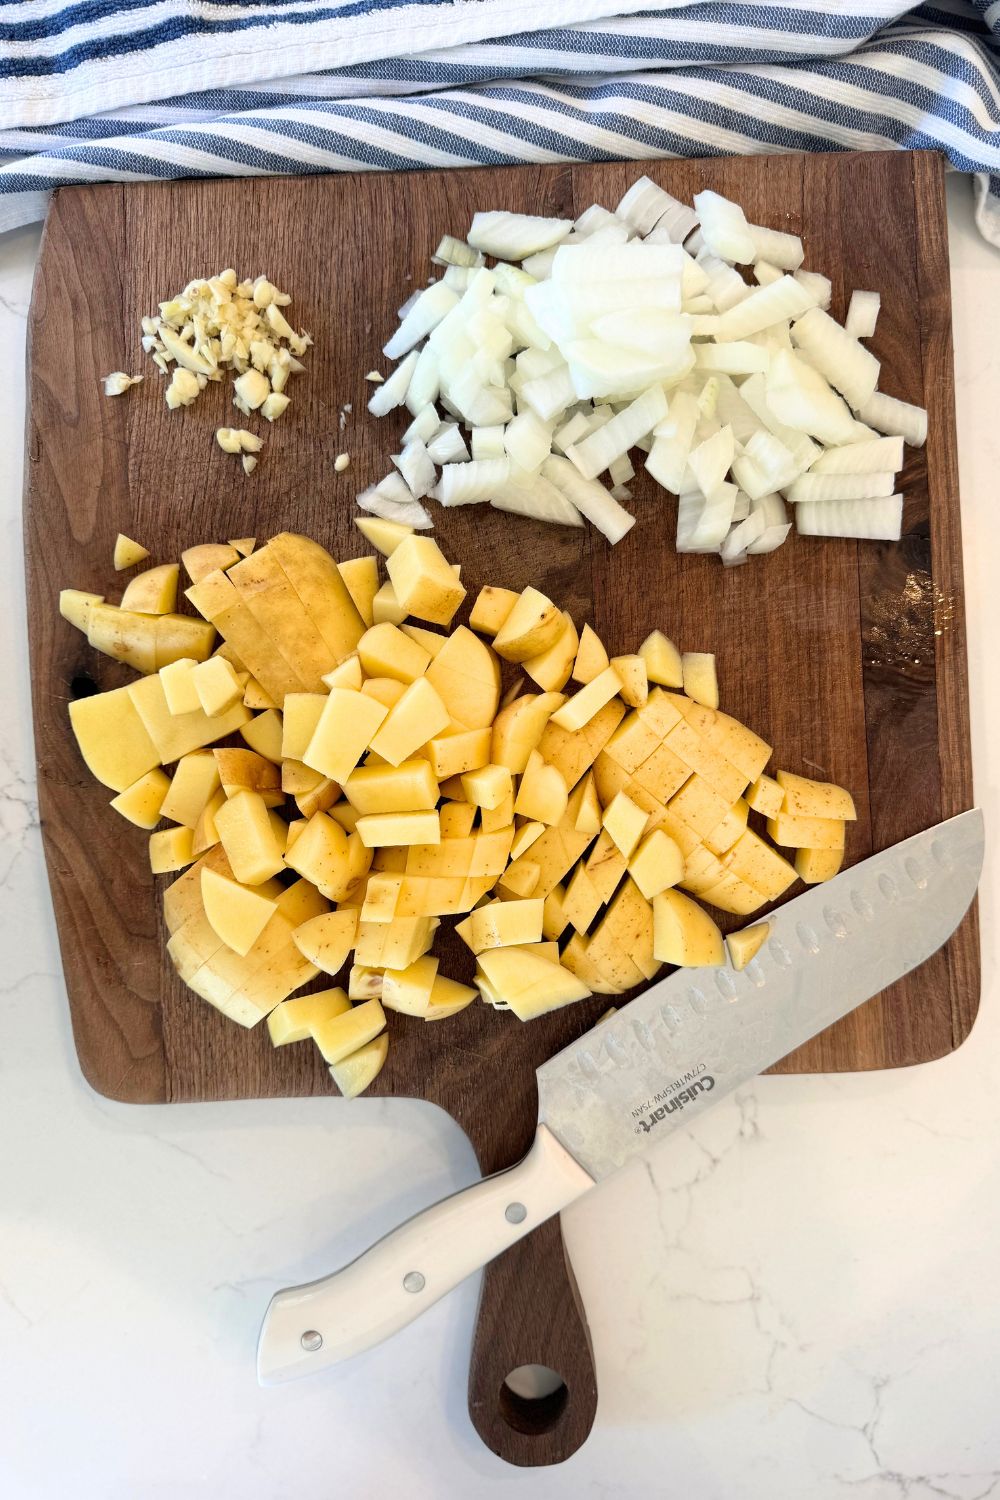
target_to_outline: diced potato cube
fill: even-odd
[[[466,802],[448,801],[440,807],[440,826],[442,839],[465,838],[471,834],[475,819],[476,807]]]
[[[399,603],[391,582],[386,580],[377,591],[372,602],[372,617],[374,625],[385,624],[399,625],[406,619],[406,611]]]
[[[428,536],[414,534],[403,539],[388,556],[386,566],[397,599],[407,614],[441,625],[448,625],[464,600],[466,591],[435,541]]]
[[[361,665],[360,659],[356,653],[353,653],[336,667],[323,675],[322,682],[329,688],[339,687],[352,688],[360,691],[364,683],[364,676]]]
[[[408,622],[400,625],[402,632],[428,652],[429,656],[433,660],[447,642],[450,637],[439,632],[430,630]]]
[[[572,674],[573,680],[582,685],[586,685],[608,668],[610,663],[607,651],[598,637],[589,624],[584,624],[580,637]]]
[[[193,847],[193,831],[189,828],[180,826],[166,829],[151,835],[149,843],[150,865],[153,874],[161,874],[180,869],[192,862],[194,858]]]
[[[631,774],[659,748],[662,736],[637,712],[632,712],[625,717],[608,741],[602,753],[612,760],[626,772]]]
[[[386,968],[383,975],[381,1002],[384,1007],[412,1016],[426,1016],[430,1006],[430,1000],[437,974],[438,959],[429,955],[422,955],[406,968],[400,969]]]
[[[603,825],[626,861],[631,857],[649,821],[648,813],[639,807],[623,792],[619,792],[604,812]]]
[[[472,630],[492,637],[497,633],[506,620],[520,596],[516,591],[487,585],[481,589],[473,607],[469,620],[469,625]]]
[[[280,788],[280,767],[252,750],[225,747],[215,749],[212,753],[217,766],[222,787],[228,798],[242,790],[257,792],[262,796],[268,807],[283,806],[284,796]]]
[[[401,813],[364,815],[357,820],[357,831],[367,849],[387,845],[401,846],[435,844],[440,843],[440,823],[437,810]]]
[[[544,899],[542,937],[547,940],[557,940],[565,930],[569,920],[565,910],[565,888],[557,883]]]
[[[373,609],[373,601],[379,587],[378,562],[375,556],[366,556],[344,561],[337,564],[339,572],[358,611],[367,628],[374,624]]]
[[[683,686],[685,694],[695,702],[711,709],[718,709],[719,697],[715,658],[711,653],[683,653],[682,658]]]
[[[655,897],[653,902],[654,922],[654,954],[659,961],[683,967],[721,966],[725,957],[722,933],[708,913],[691,899],[675,889],[668,889]]]
[[[532,751],[538,747],[552,713],[567,701],[562,692],[520,695],[502,709],[497,715],[492,727],[492,759],[494,763],[506,766],[513,775],[523,773]]]
[[[423,915],[408,918],[398,917],[391,922],[374,924],[360,923],[355,953],[356,962],[366,967],[390,968],[401,969],[406,968],[429,949],[437,923],[434,919]]]
[[[295,928],[292,937],[297,949],[319,970],[331,976],[339,973],[351,952],[356,939],[359,917],[358,909],[352,907],[324,913],[310,919]]]
[[[366,515],[355,517],[355,524],[365,537],[383,556],[388,556],[402,540],[413,533],[414,528],[410,525],[375,516]]]
[[[220,776],[214,753],[200,749],[182,757],[178,762],[161,810],[161,815],[183,825],[195,829],[207,804],[220,787]]]
[[[845,823],[839,819],[814,816],[801,816],[781,813],[767,821],[767,831],[772,840],[780,846],[794,848],[843,850],[845,841]]]
[[[638,708],[645,704],[649,691],[645,659],[640,655],[627,655],[612,658],[610,665],[616,671],[621,682],[619,694],[624,702],[631,707]]]
[[[528,899],[527,900],[495,901],[478,908],[456,929],[474,953],[478,954],[487,949],[542,941],[542,930],[544,901]]]
[[[668,808],[701,838],[708,836],[718,826],[729,810],[729,802],[723,797],[698,773],[694,773],[668,802]]]
[[[798,849],[795,858],[795,869],[798,876],[806,885],[820,883],[832,878],[839,872],[843,859],[843,849]]]
[[[143,561],[149,557],[149,550],[120,532],[116,539],[114,550],[113,565],[116,571],[122,571]]]
[[[479,957],[481,971],[498,996],[523,1022],[552,1010],[588,997],[590,993],[589,987],[559,964],[520,947],[485,950]]]
[[[203,907],[207,920],[222,942],[230,949],[242,956],[247,955],[278,908],[274,900],[209,868],[203,868],[201,874],[201,890]]]
[[[727,852],[746,828],[748,819],[749,805],[746,799],[741,797],[734,804],[725,817],[705,840],[707,848],[719,856]]]
[[[301,759],[330,779],[342,785],[355,769],[389,711],[385,706],[359,692],[349,689],[336,688],[330,691],[312,736]]]
[[[241,554],[231,543],[204,543],[183,550],[181,560],[192,582],[196,584],[213,572],[227,569],[238,561]]]
[[[567,884],[562,904],[562,912],[577,932],[581,934],[587,933],[603,903],[602,894],[592,881],[584,863],[577,864]]]
[[[153,768],[110,801],[110,806],[136,826],[150,831],[160,821],[163,802],[170,788],[170,780],[160,768]]]
[[[798,817],[811,817],[821,819],[855,820],[857,815],[853,798],[847,790],[835,784],[820,782],[779,770],[776,774],[776,779],[783,791],[783,802],[779,811]]]
[[[515,800],[513,789],[504,800],[494,809],[480,809],[480,822],[483,833],[490,834],[506,828],[513,824]]]
[[[547,766],[538,750],[532,750],[519,785],[514,805],[515,814],[550,825],[557,825],[566,813],[568,798],[568,791],[560,771],[554,766]]]
[[[386,677],[409,683],[425,675],[431,660],[429,653],[396,625],[386,621],[373,626],[363,634],[358,644],[358,654],[362,669],[367,677]]]
[[[684,873],[684,858],[677,844],[661,829],[653,829],[642,841],[629,861],[629,873],[644,897],[651,900],[665,890],[679,883]]]
[[[282,716],[272,709],[256,715],[250,722],[242,727],[240,732],[249,747],[262,757],[277,765],[282,759],[282,743],[283,735]]]
[[[329,1070],[332,1079],[344,1099],[355,1098],[369,1087],[384,1065],[387,1057],[389,1041],[387,1033],[383,1032],[336,1064],[331,1064]]]
[[[384,1012],[378,999],[370,999],[332,1018],[315,1022],[311,1028],[311,1034],[327,1063],[334,1066],[376,1037],[385,1029],[386,1022]]]
[[[492,764],[463,774],[461,778],[464,792],[469,804],[490,810],[497,809],[513,792],[513,783],[511,774],[508,767]]]
[[[431,1021],[444,1019],[464,1009],[477,998],[477,992],[474,988],[462,984],[438,974],[435,978],[424,1020]]]
[[[732,966],[738,971],[744,969],[760,950],[771,932],[771,923],[766,921],[727,935],[726,942]]]
[[[562,612],[563,630],[551,646],[546,650],[524,661],[523,669],[534,682],[545,691],[557,692],[561,690],[569,680],[576,656],[578,645],[578,635],[571,617],[567,612]]]
[[[268,808],[259,793],[250,791],[239,791],[222,806],[215,815],[216,828],[235,877],[242,885],[259,885],[285,868],[284,860],[267,815]]]
[[[89,615],[91,606],[104,603],[104,596],[73,589],[62,589],[59,596],[59,607],[60,615],[84,634],[89,632]]]
[[[620,692],[621,682],[616,671],[610,666],[579,691],[551,716],[551,722],[568,731],[580,730],[613,698]]]
[[[784,795],[783,790],[779,783],[761,772],[746,793],[746,800],[750,808],[768,818],[773,818],[781,811]]]
[[[352,1001],[380,998],[382,989],[383,973],[382,968],[373,968],[355,964],[350,970],[348,993]]]
[[[281,754],[283,760],[301,761],[313,735],[327,701],[327,694],[313,693],[289,693],[285,695],[282,712],[282,724],[283,730]]]
[[[515,834],[511,845],[510,856],[512,860],[516,860],[529,849],[544,831],[545,825],[539,821],[530,821],[522,824]]]
[[[422,676],[409,684],[371,740],[371,749],[394,766],[400,765],[430,740],[439,735],[449,727],[450,719],[446,708],[433,686]]]
[[[403,761],[398,767],[373,765],[356,769],[344,784],[344,794],[359,814],[396,813],[434,809],[437,805],[439,788],[430,763],[424,759]]]
[[[199,664],[193,658],[182,658],[162,668],[160,672],[160,678],[168,708],[175,715],[197,711],[202,706],[193,674]]]
[[[499,655],[512,662],[523,662],[548,650],[563,632],[564,624],[562,613],[556,605],[538,590],[530,586],[524,589],[494,638],[493,645]]]
[[[752,831],[747,829],[723,858],[724,867],[755,888],[768,900],[776,900],[796,879],[796,871],[793,866]]]
[[[343,990],[334,988],[283,1001],[267,1016],[268,1031],[274,1047],[309,1039],[314,1025],[319,1025],[349,1011],[352,1004]]]
[[[586,860],[586,868],[589,877],[599,892],[602,903],[607,904],[611,899],[626,871],[627,865],[626,859],[616,845],[607,830],[602,830]]]
[[[674,794],[681,789],[691,774],[690,769],[671,747],[669,743],[664,742],[634,770],[630,783],[643,788],[661,803],[667,803]]]
[[[238,675],[230,662],[220,656],[213,656],[206,661],[198,664],[191,671],[191,681],[194,686],[201,709],[210,717],[216,717],[243,700],[243,688]]]
[[[306,828],[296,837],[293,845],[286,848],[285,863],[319,889],[328,900],[339,902],[352,900],[370,865],[370,858],[357,834],[347,834],[340,824],[319,810],[309,818]]]
[[[430,739],[426,747],[433,773],[441,781],[479,768],[489,763],[491,754],[491,729],[483,728],[456,733]]]
[[[406,691],[408,685],[397,679],[389,678],[369,678],[363,682],[361,689],[362,693],[373,698],[389,709],[393,708],[400,700]]]
[[[126,588],[120,604],[122,610],[151,615],[164,615],[172,613],[176,608],[179,571],[179,564],[173,563],[150,568],[132,578]]]
[[[583,795],[575,824],[576,832],[597,836],[602,826],[602,810],[593,771],[586,778]]]
[[[533,896],[539,885],[541,877],[541,866],[524,857],[519,857],[513,865],[499,877],[496,888],[507,899],[525,899]]]
[[[681,654],[673,643],[659,630],[654,630],[639,647],[639,653],[645,661],[648,681],[669,688],[681,689],[683,685],[683,671]]]

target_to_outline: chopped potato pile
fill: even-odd
[[[124,687],[75,700],[68,710],[82,756],[125,819],[150,832],[150,864],[156,874],[180,874],[163,893],[170,959],[187,985],[228,1017],[249,1028],[265,1018],[275,1046],[312,1038],[342,1093],[354,1096],[371,1082],[387,1058],[386,1010],[436,1022],[480,999],[525,1021],[595,993],[617,995],[652,979],[663,964],[700,966],[725,962],[724,937],[708,908],[745,917],[782,896],[795,880],[823,881],[838,871],[854,806],[848,791],[779,770],[767,775],[772,748],[748,728],[719,710],[714,657],[680,651],[657,630],[632,654],[611,656],[598,635],[536,589],[482,588],[465,625],[452,628],[467,591],[435,541],[393,521],[364,516],[357,526],[385,559],[365,555],[338,563],[314,540],[284,532],[257,550],[253,538],[193,546],[181,556],[196,617],[176,612],[179,564],[158,564],[132,577],[118,606],[93,593],[64,590],[60,610],[98,649],[142,674]],[[476,960],[475,988],[441,974],[431,945],[443,917],[451,917]],[[728,936],[733,967],[745,967],[768,936],[767,922]],[[347,968],[347,984],[296,997],[319,974],[337,977]],[[139,544],[120,536],[115,565],[149,556]]]

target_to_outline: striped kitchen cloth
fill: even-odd
[[[51,187],[76,183],[198,176],[317,172],[834,149],[937,148],[955,168],[977,175],[979,227],[1000,245],[1000,0],[937,0],[918,6],[902,0],[660,0],[282,0],[17,0],[0,5],[0,230],[41,217]]]

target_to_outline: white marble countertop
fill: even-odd
[[[447,1117],[420,1103],[333,1100],[132,1108],[97,1099],[81,1080],[72,1042],[35,809],[20,537],[25,319],[38,231],[0,236],[0,345],[4,374],[0,419],[0,520],[7,581],[0,598],[0,866],[0,1491],[10,1500],[325,1500],[329,1496],[477,1500],[524,1493],[550,1500],[831,1500],[982,1500],[1000,1494],[1000,1000],[995,926],[1000,862],[991,852],[982,886],[984,998],[972,1038],[950,1059],[901,1073],[759,1080],[566,1213],[567,1240],[593,1332],[600,1388],[598,1419],[586,1447],[558,1470],[512,1471],[481,1446],[465,1411],[465,1378],[477,1286],[469,1282],[394,1341],[322,1377],[263,1392],[255,1384],[253,1356],[260,1315],[273,1289],[329,1271],[410,1212],[474,1178],[472,1151]],[[950,183],[951,240],[975,778],[991,826],[1000,818],[1000,705],[993,643],[1000,562],[996,515],[1000,444],[1000,255],[976,237],[967,182]]]

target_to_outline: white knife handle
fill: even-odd
[[[517,1166],[488,1178],[436,1204],[400,1226],[343,1269],[323,1279],[275,1294],[262,1325],[258,1349],[258,1380],[265,1386],[317,1371],[366,1350],[403,1328],[459,1283],[591,1188],[594,1181],[541,1124],[530,1151]]]

